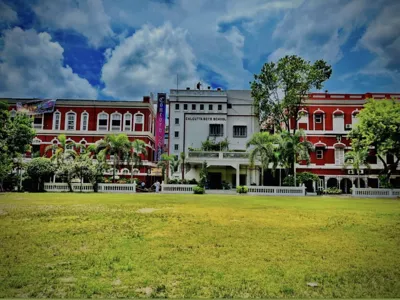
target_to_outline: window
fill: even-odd
[[[342,114],[334,114],[333,117],[333,130],[336,132],[344,131],[345,130],[344,119],[344,115]]]
[[[179,110],[180,106],[179,108],[179,104],[175,104],[175,110]]]
[[[221,111],[222,109],[222,105],[220,103],[218,106],[218,110]]]
[[[104,113],[100,113],[98,116],[98,130],[107,131],[108,129],[108,114]]]
[[[60,130],[61,117],[61,113],[59,112],[55,112],[53,115],[53,129],[56,130]]]
[[[209,135],[212,136],[223,136],[223,124],[210,124],[209,127]]]
[[[338,165],[343,165],[344,161],[344,148],[335,148],[335,164]]]
[[[228,109],[231,109],[232,108],[232,104],[230,103],[228,103],[227,106]]]
[[[124,131],[131,131],[131,129],[132,115],[130,113],[126,113],[124,116]]]
[[[174,134],[175,138],[179,138],[179,131],[175,131]]]
[[[143,124],[143,114],[136,114],[135,117],[135,124]]]
[[[211,103],[209,106],[209,110],[213,110],[213,105]]]
[[[13,108],[10,112],[10,117],[12,121],[13,121],[16,116],[16,112]]]
[[[117,113],[113,113],[111,116],[111,131],[121,131],[121,127],[122,119],[121,121],[122,117],[121,114]]]
[[[67,143],[66,146],[66,150],[73,150],[74,146],[73,147],[73,143],[69,142],[71,143]]]
[[[184,104],[184,110],[188,110],[188,104]]]
[[[179,150],[179,144],[174,144],[174,150],[177,151]]]
[[[192,110],[196,110],[196,104],[192,104]]]
[[[76,129],[75,125],[76,121],[76,114],[73,112],[68,112],[66,115],[66,124],[65,129],[68,130],[74,130]]]
[[[81,130],[83,131],[87,131],[88,129],[88,122],[89,114],[87,112],[83,112],[85,113],[82,113],[81,118]]]
[[[85,152],[86,148],[86,144],[83,142],[82,141],[80,148],[80,152],[81,154]]]
[[[237,137],[241,138],[243,137],[247,137],[247,126],[233,126],[233,137]]]
[[[316,114],[315,117],[315,123],[322,123],[322,114]]]
[[[316,151],[316,158],[319,159],[323,159],[323,150],[321,149],[317,150]]]
[[[200,110],[204,110],[204,104],[200,104]]]
[[[33,127],[36,129],[42,129],[43,127],[43,115],[35,115],[34,118]]]
[[[175,125],[179,125],[179,118],[175,118]]]

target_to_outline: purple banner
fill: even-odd
[[[166,94],[164,93],[158,93],[157,96],[157,105],[156,126],[156,134],[155,138],[156,140],[156,144],[155,161],[159,161],[161,160],[161,156],[163,153],[164,148],[165,128],[166,103]]]
[[[50,113],[54,111],[56,100],[50,99],[40,99],[36,100],[35,100],[23,103],[17,103],[17,111],[21,113],[24,113],[30,115],[34,115],[46,113]]]

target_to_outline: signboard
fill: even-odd
[[[189,121],[226,121],[226,118],[224,117],[199,117],[195,116],[197,117],[186,117],[186,120]]]
[[[156,141],[155,148],[156,146],[155,157],[155,161],[160,161],[161,159],[161,155],[163,154],[164,146],[165,125],[166,105],[166,94],[164,93],[158,93],[157,96],[157,107],[156,124],[155,129],[156,127],[156,135],[155,137]]]
[[[160,168],[152,168],[150,174],[150,176],[162,176],[162,169]]]
[[[50,99],[42,99],[38,100],[35,100],[23,103],[23,104],[19,102],[16,104],[17,110],[17,112],[22,113],[24,113],[28,115],[35,115],[47,113],[52,113],[54,110],[56,104],[56,100]]]

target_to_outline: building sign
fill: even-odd
[[[189,121],[226,121],[226,118],[224,117],[186,117],[186,120]]]
[[[162,176],[162,169],[160,168],[152,168],[150,174],[148,175],[153,176]]]
[[[22,113],[24,113],[28,115],[35,115],[47,113],[52,113],[54,110],[56,104],[56,100],[50,99],[43,99],[39,100],[35,100],[24,103],[23,104],[19,102],[16,104],[17,110],[17,112]]]
[[[166,94],[164,93],[158,93],[157,96],[158,102],[157,100],[157,104],[156,129],[156,133],[155,140],[156,138],[156,143],[155,148],[156,146],[155,157],[155,161],[160,161],[161,159],[161,155],[163,154],[164,150],[164,144],[165,126],[166,104]]]

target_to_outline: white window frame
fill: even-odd
[[[32,125],[34,129],[43,129],[44,121],[44,114],[39,114],[41,115],[33,115],[34,120],[37,117],[41,116],[41,120],[42,120],[41,124],[35,124],[33,119]]]
[[[174,144],[174,151],[179,151],[179,144]]]
[[[343,165],[344,163],[344,148],[340,147],[335,147],[334,152],[335,150],[335,165]]]
[[[191,109],[192,111],[196,111],[197,109],[197,105],[194,103],[191,104]]]
[[[97,131],[108,131],[109,127],[109,114],[103,111],[99,113],[98,112],[97,119]],[[108,117],[106,118],[107,122],[106,129],[100,129],[100,125],[99,124],[100,120],[100,116],[102,115],[106,115]],[[101,126],[105,126],[103,125],[101,125]]]
[[[174,138],[178,138],[179,140],[179,131],[174,131]]]
[[[148,125],[148,132],[152,132],[152,121],[151,123],[152,118],[151,114],[149,114],[148,119],[149,124]]]
[[[324,157],[323,153],[323,149],[317,149],[316,152],[316,159],[320,160],[323,159],[323,155]]]
[[[82,141],[81,140],[80,145],[81,145],[79,150],[80,154],[84,153],[86,149],[87,145],[86,142]]]
[[[184,111],[188,111],[188,104],[186,103],[183,104],[183,109]],[[186,109],[185,107],[186,105]]]
[[[175,107],[174,105],[175,111],[179,111],[180,109],[180,104],[179,103],[175,103]]]
[[[223,109],[223,108],[222,104],[218,104],[217,106],[217,110],[220,111],[224,110]]]
[[[199,110],[202,111],[206,110],[205,109],[205,108],[204,104],[200,104]]]
[[[132,131],[132,114],[130,112],[126,112],[124,115],[123,122],[123,131]],[[126,125],[126,121],[129,120],[130,123],[128,128]]]
[[[81,119],[80,130],[83,131],[87,131],[89,130],[88,126],[89,128],[89,113],[85,111],[81,114]],[[84,129],[84,116],[87,116],[86,123],[86,129]]]
[[[136,125],[137,124],[141,124],[142,126],[142,131],[144,131],[145,117],[143,113],[139,112],[138,112],[134,114],[134,120],[133,127],[135,131]],[[142,117],[142,121],[141,122],[137,122],[137,117],[140,116]]]
[[[247,136],[247,126],[245,125],[234,125],[233,128],[233,137],[236,138],[246,138]],[[245,135],[236,134],[235,131],[235,129],[238,129],[240,131],[238,128],[240,127],[240,128],[244,127],[245,129]]]
[[[61,112],[57,110],[53,114],[53,127],[52,125],[53,130],[60,130],[61,128],[61,120],[62,116]],[[58,127],[57,129],[56,122],[56,116],[60,117],[59,118],[58,123]]]
[[[77,116],[76,112],[70,111],[65,114],[65,126],[64,130],[67,131],[76,131]],[[73,115],[74,116],[73,129],[68,129],[68,120],[69,122],[68,117],[69,115]]]
[[[123,122],[122,114],[118,112],[115,112],[111,114],[110,123],[110,131],[121,131],[121,127]],[[118,116],[119,118],[120,123],[118,127],[113,125],[113,121],[115,116]]]
[[[209,124],[209,136],[216,137],[222,137],[224,134],[224,125],[222,124]],[[219,126],[220,129],[221,127],[221,132],[217,134],[212,134],[211,130],[211,126]]]
[[[175,118],[174,123],[174,125],[180,125],[180,121],[179,118]],[[177,121],[178,121],[178,122],[177,123]]]
[[[323,121],[323,114],[321,113],[316,113],[315,116],[315,123],[317,124],[321,124]],[[317,117],[320,117],[320,121],[317,120]]]

